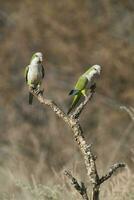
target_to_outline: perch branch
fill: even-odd
[[[31,88],[29,88],[30,92],[36,97],[41,104],[48,106],[53,110],[58,117],[62,118],[65,122],[69,124],[69,119],[67,115],[58,107],[56,103],[49,99],[44,98],[42,94],[43,93],[39,93],[37,94],[35,90]]]
[[[87,193],[87,190],[83,182],[81,182],[81,185],[80,185],[75,177],[73,177],[71,173],[67,171],[66,170],[64,174],[68,177],[69,180],[70,178],[71,183],[73,186],[80,194],[84,200],[89,200]]]
[[[125,164],[123,163],[117,163],[112,166],[111,167],[107,173],[107,174],[101,177],[99,181],[99,184],[101,184],[107,180],[112,176],[114,172],[116,172],[117,169],[125,167]]]
[[[81,152],[84,158],[85,165],[87,170],[87,174],[89,179],[92,184],[93,188],[92,197],[93,200],[99,200],[99,192],[101,183],[102,183],[112,176],[113,172],[115,172],[119,167],[123,167],[125,165],[121,164],[116,164],[112,166],[112,167],[106,175],[99,178],[99,176],[97,170],[95,159],[96,161],[96,159],[92,151],[91,145],[89,145],[87,144],[83,134],[83,131],[80,125],[79,120],[79,116],[87,103],[92,97],[94,93],[94,91],[91,91],[91,92],[84,102],[79,105],[76,109],[73,114],[69,115],[66,115],[59,107],[56,103],[49,99],[44,98],[42,94],[43,93],[38,93],[34,90],[30,88],[29,88],[31,93],[36,97],[41,104],[49,106],[55,113],[57,116],[61,118],[64,122],[68,124],[70,128],[71,128],[74,135],[75,141],[76,141]],[[80,186],[75,178],[68,172],[66,172],[66,176],[71,179],[72,183],[76,190],[78,190],[81,195],[83,194],[83,196],[84,200],[88,200],[88,198],[86,190],[85,185],[83,184]],[[84,194],[80,192],[82,191],[85,193]]]
[[[56,103],[51,100],[47,99],[43,97],[42,93],[36,94],[36,91],[30,88],[30,92],[39,100],[39,102],[50,107],[56,114],[57,115],[67,123],[71,128],[73,133],[74,133],[74,137],[84,157],[85,164],[87,169],[87,173],[92,184],[96,184],[99,178],[98,175],[96,167],[95,160],[94,156],[91,150],[91,145],[87,145],[83,134],[83,131],[79,123],[79,120],[67,115],[58,107]]]
[[[93,98],[94,92],[95,91],[91,92],[90,93],[87,97],[88,98],[84,98],[86,99],[82,102],[80,104],[78,107],[76,107],[75,111],[71,114],[69,115],[73,118],[78,118],[86,105],[88,102],[89,101]]]

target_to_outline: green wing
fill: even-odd
[[[78,90],[83,91],[81,90],[85,89],[86,86],[88,82],[88,79],[86,77],[82,76],[78,79],[78,80],[75,86],[75,89]]]
[[[86,86],[88,82],[88,79],[82,75],[82,77],[81,75],[77,82],[74,89],[72,89],[69,93],[69,95],[73,95],[73,96],[78,94],[78,93],[84,89],[85,89]]]
[[[71,111],[75,106],[78,102],[82,95],[82,91],[85,91],[85,88],[88,82],[88,79],[82,75],[78,80],[76,84],[74,89],[72,90],[71,91],[69,94],[74,96],[71,106],[69,109],[67,114],[69,114]]]
[[[67,113],[68,114],[69,114],[78,102],[80,98],[82,95],[82,93],[80,91],[78,94],[74,96],[73,101],[70,108],[69,109]]]
[[[44,77],[45,73],[43,65],[41,66],[42,68],[42,80]]]
[[[29,66],[26,66],[24,73],[25,80],[27,84],[28,79],[27,81],[27,76],[29,68]]]

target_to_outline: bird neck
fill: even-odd
[[[33,65],[38,65],[39,63],[38,64],[39,60],[38,58],[33,58],[35,59],[32,59],[30,64]]]
[[[95,70],[89,70],[84,74],[86,78],[90,81],[94,74],[95,74]]]

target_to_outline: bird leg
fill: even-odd
[[[35,91],[35,92],[38,96],[39,94],[43,95],[44,89],[41,90],[40,87],[40,85],[38,85]]]
[[[29,89],[32,89],[35,93],[37,95],[43,91],[40,90],[40,86],[39,85],[37,86],[31,85],[30,84]]]
[[[86,100],[88,97],[86,94],[86,90],[84,90],[86,89],[82,90],[82,93]]]

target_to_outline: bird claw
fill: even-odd
[[[43,95],[44,89],[40,90],[38,87],[38,90],[37,88],[35,92],[37,96],[38,95],[40,94]]]
[[[38,87],[35,91],[35,93],[37,96],[40,92],[40,89]]]

